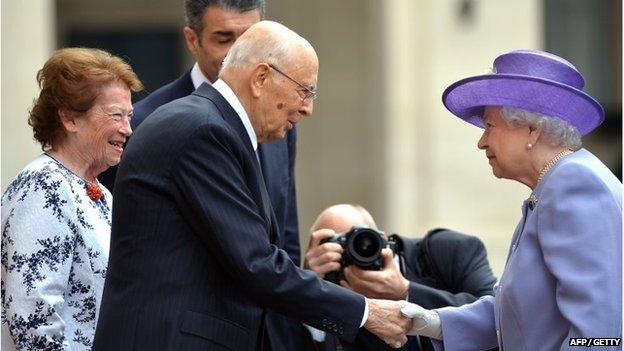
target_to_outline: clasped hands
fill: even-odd
[[[390,346],[394,348],[398,348],[404,345],[407,341],[407,335],[420,335],[435,339],[442,340],[442,332],[440,320],[437,312],[425,309],[418,305],[404,301],[397,301],[374,299],[367,299],[369,308],[369,315],[364,327],[368,330],[382,339]],[[396,310],[398,305],[399,311]]]
[[[435,331],[431,332],[424,326],[436,321],[439,330],[439,319],[436,312],[423,309],[419,306],[406,301],[409,288],[409,282],[402,274],[393,260],[393,254],[390,249],[382,249],[383,269],[379,271],[364,270],[352,265],[344,269],[345,280],[340,281],[340,285],[363,295],[367,297],[369,312],[367,320],[364,327],[394,348],[399,348],[407,342],[406,334],[430,336],[423,332],[437,335]],[[341,268],[340,263],[343,249],[339,244],[330,242],[319,244],[325,239],[334,235],[334,231],[329,229],[321,229],[312,233],[310,243],[305,256],[304,267],[312,270],[321,277],[332,271],[337,271]]]

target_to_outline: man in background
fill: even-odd
[[[492,295],[495,278],[489,265],[484,245],[478,238],[444,229],[431,230],[424,238],[407,238],[393,234],[389,239],[396,242],[395,254],[389,249],[382,250],[383,269],[378,271],[362,269],[353,264],[343,269],[346,280],[339,282],[342,286],[369,297],[396,300],[406,300],[429,309],[451,306],[459,306],[470,303],[485,295]],[[358,205],[341,204],[331,206],[323,211],[313,223],[311,240],[305,256],[305,267],[314,271],[318,276],[323,277],[328,273],[342,269],[340,262],[343,251],[342,246],[334,242],[322,242],[337,233],[346,233],[355,226],[366,227],[377,230],[377,226],[373,218],[366,209]],[[351,344],[342,343],[332,335],[325,337],[324,333],[310,329],[315,343],[315,349],[324,351],[345,350],[383,350],[389,348],[383,342],[364,331],[359,334],[355,342]],[[433,350],[429,340],[425,338],[410,337],[405,347],[409,350]]]

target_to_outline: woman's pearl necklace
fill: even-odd
[[[562,151],[553,157],[545,166],[541,171],[539,174],[537,181],[539,183],[541,180],[550,169],[562,158],[572,153],[572,151],[568,149]]]

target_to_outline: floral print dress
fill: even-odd
[[[98,201],[91,200],[85,189],[86,182],[50,157],[44,154],[35,159],[21,171],[8,187],[2,197],[1,305],[2,309],[2,350],[91,350],[103,290],[109,251],[112,197],[109,191],[102,187],[103,195]]]

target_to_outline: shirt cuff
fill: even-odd
[[[316,342],[324,342],[326,337],[326,333],[324,331],[320,330],[317,329],[306,324],[303,325],[307,328],[311,335],[312,339]]]

